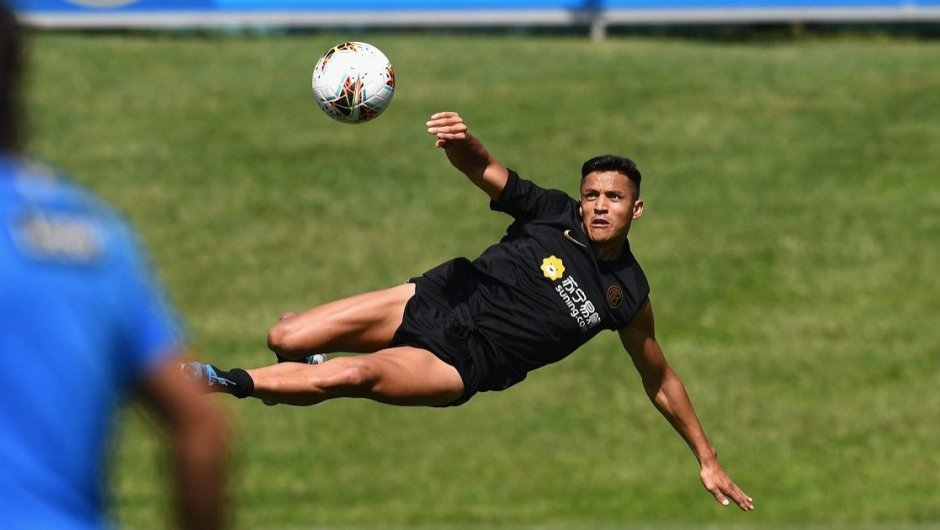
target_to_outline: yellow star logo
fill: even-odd
[[[545,277],[554,281],[559,279],[564,275],[565,269],[562,261],[553,255],[542,260],[541,269]]]

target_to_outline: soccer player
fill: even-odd
[[[641,173],[630,159],[609,155],[589,159],[582,167],[579,200],[560,191],[544,189],[520,177],[491,156],[456,112],[433,114],[426,128],[451,162],[490,198],[490,207],[514,217],[505,237],[474,260],[453,259],[402,285],[321,305],[300,314],[287,314],[269,331],[268,344],[282,362],[254,370],[235,369],[224,371],[212,365],[194,364],[192,370],[210,390],[279,403],[310,405],[338,397],[360,397],[395,405],[458,406],[482,391],[500,391],[523,380],[530,371],[562,359],[604,329],[616,330],[640,375],[648,396],[690,447],[699,462],[702,484],[725,506],[733,502],[745,511],[753,509],[752,500],[727,476],[703,430],[679,377],[669,366],[656,339],[647,279],[632,253],[627,237],[632,222],[642,216],[644,204],[640,196]],[[324,354],[337,351],[363,353],[324,361]]]
[[[21,31],[9,7],[0,1],[0,322],[0,350],[5,364],[0,374],[0,527],[15,529],[111,529],[105,510],[104,475],[110,433],[117,408],[125,396],[138,395],[168,432],[174,463],[179,516],[173,527],[203,530],[221,527],[223,480],[227,428],[217,404],[178,372],[185,348],[178,325],[129,228],[107,205],[46,167],[20,158],[22,136],[19,85],[23,60]]]

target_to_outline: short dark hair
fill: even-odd
[[[15,15],[6,0],[0,0],[0,153],[10,153],[18,151],[21,147],[22,137],[22,113],[20,79],[23,69],[24,53],[20,27]]]
[[[635,198],[639,197],[642,176],[636,165],[630,158],[610,154],[593,157],[582,164],[581,177],[582,182],[587,175],[593,172],[599,171],[603,172],[608,171],[616,172],[625,176],[634,184],[635,190]]]

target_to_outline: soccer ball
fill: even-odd
[[[320,58],[314,69],[312,77],[312,87],[315,98],[321,109],[330,117],[345,123],[362,123],[373,119],[383,112],[391,102],[395,87],[395,79],[394,70],[388,58],[376,47],[362,42],[347,42],[333,47]]]

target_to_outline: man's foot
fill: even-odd
[[[309,355],[300,360],[296,360],[296,361],[285,358],[277,354],[276,355],[278,364],[286,362],[294,362],[314,365],[321,364],[327,360],[328,356],[327,354],[315,354]]]
[[[315,365],[324,363],[328,358],[328,354],[315,354],[307,356],[302,361],[306,364]]]
[[[316,365],[324,363],[328,358],[327,354],[313,354],[305,357],[302,361],[289,361],[278,356],[278,363],[285,362],[299,362],[305,364]],[[270,406],[274,406],[278,403],[270,400],[269,400],[262,400],[265,405]]]
[[[224,377],[220,377],[213,366],[195,361],[180,365],[180,369],[182,374],[185,379],[195,382],[201,388],[210,392],[223,392],[236,386],[235,382]]]

